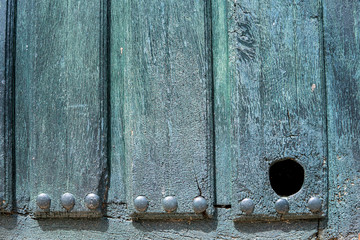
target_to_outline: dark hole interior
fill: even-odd
[[[270,166],[269,174],[271,186],[276,193],[280,196],[289,196],[298,192],[301,188],[303,184],[304,180],[304,169],[300,164],[295,161],[290,159],[285,160],[276,162]]]

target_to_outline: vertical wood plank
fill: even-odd
[[[329,0],[323,1],[324,15],[324,35],[325,65],[327,85],[328,115],[329,155],[329,210],[327,227],[323,234],[324,239],[338,238],[341,239],[357,239],[359,231],[360,219],[360,214],[358,206],[360,193],[360,146],[359,142],[360,128],[359,122],[360,118],[360,112],[359,108],[360,100],[360,2],[348,0],[342,1]]]
[[[213,65],[214,91],[214,105],[215,147],[215,157],[216,201],[217,205],[231,205],[231,177],[231,134],[230,130],[231,126],[230,116],[231,114],[230,109],[231,105],[230,98],[230,87],[228,67],[228,44],[227,13],[227,0],[217,0],[212,2],[212,43]]]
[[[326,212],[327,187],[326,182],[326,159],[327,155],[325,88],[323,77],[322,39],[321,36],[320,5],[318,1],[244,1],[228,1],[229,41],[229,67],[231,83],[231,148],[232,170],[232,207],[236,219],[243,220],[253,219],[272,220],[283,218],[317,218],[323,216]],[[305,171],[305,179],[301,190],[295,194],[287,197],[290,207],[289,213],[282,216],[276,213],[275,202],[280,198],[270,186],[269,168],[273,163],[283,159],[292,159],[301,164]],[[307,208],[307,201],[314,196],[320,197],[323,203],[323,212],[313,215]],[[240,210],[240,202],[247,197],[254,201],[255,207],[253,214],[247,215]]]
[[[16,77],[16,132],[17,190],[18,209],[25,211],[36,211],[37,217],[60,216],[99,216],[99,209],[91,211],[85,206],[84,199],[88,193],[98,194],[103,201],[107,183],[106,141],[107,135],[107,118],[106,53],[106,1],[20,1],[18,6]],[[46,193],[52,198],[50,213],[43,213],[36,205],[36,196],[41,193]],[[61,195],[67,192],[73,194],[75,198],[75,206],[71,213],[66,213],[60,202]]]
[[[5,211],[7,212],[12,210],[12,199],[13,193],[12,189],[13,185],[12,173],[13,161],[13,120],[13,93],[12,95],[14,76],[14,60],[15,58],[14,53],[15,31],[15,12],[16,10],[15,1],[9,0],[1,0],[0,3],[0,100],[0,161],[0,211]]]
[[[111,108],[110,115],[110,143],[109,153],[111,165],[110,187],[109,190],[108,203],[114,203],[116,207],[118,203],[126,203],[126,196],[125,192],[126,188],[125,180],[126,176],[125,150],[124,133],[124,74],[126,70],[124,67],[124,60],[123,53],[131,43],[127,37],[126,39],[126,32],[129,28],[131,19],[129,15],[129,3],[125,1],[111,1],[111,11],[110,60],[110,104]]]
[[[5,55],[6,49],[6,6],[6,0],[1,0],[0,3],[0,94],[1,98],[0,105],[0,120],[1,118],[0,127],[0,136],[1,134],[0,141],[0,206],[2,209],[7,193],[6,189],[7,183],[6,159],[5,144],[5,125],[3,119],[5,118],[4,103],[3,97],[5,96],[6,70],[6,59]]]
[[[112,79],[114,84],[124,84],[124,123],[125,157],[127,169],[127,189],[128,202],[131,213],[135,212],[133,201],[138,195],[145,196],[149,201],[149,206],[145,214],[136,213],[132,216],[148,218],[169,217],[181,218],[185,216],[203,217],[203,214],[194,215],[193,204],[193,199],[198,196],[202,196],[208,201],[208,213],[212,212],[213,196],[212,159],[211,79],[210,63],[211,59],[210,50],[211,38],[208,19],[210,9],[207,1],[124,1],[120,4],[126,6],[121,15],[120,21],[123,25],[117,29],[112,28],[114,36],[119,36],[119,44],[111,43],[118,47],[112,51],[120,52],[119,69],[117,74],[118,80]],[[177,212],[170,214],[166,214],[162,206],[162,199],[168,196],[176,196],[178,204]]]

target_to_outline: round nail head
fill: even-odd
[[[89,194],[85,197],[85,204],[89,209],[94,210],[98,208],[100,204],[100,198],[97,194],[91,193]]]
[[[169,213],[176,211],[176,210],[178,206],[177,199],[175,197],[171,196],[168,196],[164,198],[162,202],[164,210]]]
[[[51,202],[51,198],[49,197],[50,196],[44,193],[42,193],[38,195],[36,199],[36,202],[39,208],[45,210],[50,209]]]
[[[276,211],[280,214],[284,214],[288,213],[289,209],[289,204],[287,200],[285,199],[280,199],[276,201],[275,205]]]
[[[320,211],[322,207],[322,204],[320,198],[316,197],[311,197],[308,202],[308,208],[309,208],[311,212],[315,213]]]
[[[146,197],[144,196],[140,196],[136,197],[134,201],[134,205],[135,209],[139,212],[145,212],[147,210],[149,202],[148,201]]]
[[[246,198],[241,201],[240,206],[241,211],[245,213],[246,214],[252,214],[254,210],[255,205],[253,201],[254,200],[248,199],[250,198]]]
[[[197,196],[199,197],[194,198],[193,203],[193,208],[195,213],[201,213],[205,211],[206,211],[207,207],[208,207],[207,202],[205,198],[201,196]]]
[[[75,203],[75,196],[74,198],[73,194],[69,193],[66,193],[61,196],[61,203],[64,208],[68,211],[69,211],[74,207]]]

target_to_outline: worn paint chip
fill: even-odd
[[[316,87],[316,84],[312,84],[311,89],[312,93],[315,89]]]

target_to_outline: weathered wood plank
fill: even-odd
[[[214,91],[214,105],[215,147],[215,157],[216,201],[216,205],[231,205],[231,177],[231,158],[229,157],[231,153],[231,127],[230,114],[231,116],[230,87],[228,65],[228,40],[227,17],[227,1],[225,0],[212,1],[212,43],[213,65]]]
[[[232,169],[232,207],[235,219],[242,220],[252,219],[265,220],[273,220],[291,218],[318,218],[326,213],[327,192],[326,157],[326,123],[325,86],[323,78],[323,68],[321,26],[319,19],[320,6],[318,1],[277,1],[273,0],[261,1],[230,1],[228,2],[229,40],[229,67],[231,83],[231,149]],[[305,171],[305,179],[301,190],[295,194],[287,197],[290,207],[289,213],[280,216],[275,209],[275,202],[280,198],[270,186],[269,169],[272,164],[282,159],[292,159],[301,164]],[[307,208],[307,201],[314,196],[320,197],[323,204],[321,213],[313,214]],[[240,210],[240,202],[245,198],[251,198],[255,205],[254,214],[247,215]]]
[[[207,200],[210,214],[213,201],[213,179],[212,146],[211,92],[210,49],[211,39],[208,20],[210,8],[207,1],[124,1],[118,4],[125,6],[119,20],[124,25],[116,29],[112,28],[112,34],[119,37],[119,44],[111,43],[118,48],[111,50],[120,52],[121,59],[117,61],[120,65],[117,83],[113,78],[113,84],[124,84],[124,125],[125,157],[127,168],[127,194],[130,211],[134,213],[134,217],[156,218],[169,217],[181,218],[185,216],[202,217],[202,214],[194,214],[193,205],[193,199],[201,195]],[[178,204],[177,212],[169,214],[165,212],[162,206],[162,199],[168,196],[176,196]],[[149,201],[149,206],[145,214],[136,213],[133,204],[134,199],[140,195],[145,196]]]
[[[16,55],[16,129],[17,197],[19,211],[36,211],[36,216],[40,217],[75,216],[98,216],[101,212],[97,210],[91,211],[85,206],[84,199],[87,194],[96,193],[104,200],[107,180],[106,143],[107,133],[106,58],[105,30],[106,1],[20,1],[18,7]],[[47,193],[52,199],[50,213],[43,213],[36,205],[36,196],[41,193]],[[75,198],[75,206],[71,213],[66,213],[60,202],[61,195],[67,192],[73,194]]]
[[[14,76],[14,56],[15,26],[14,28],[16,7],[15,5],[15,1],[7,0],[1,0],[0,3],[0,100],[0,161],[0,211],[12,211],[12,199],[13,193],[12,189],[13,177],[12,171],[13,161],[13,126],[12,122],[13,116],[13,93],[12,95]]]
[[[124,73],[125,69],[123,68],[124,62],[123,51],[131,44],[125,36],[130,24],[131,19],[127,10],[129,7],[129,3],[120,1],[111,1],[111,14],[110,57],[110,104],[111,108],[110,115],[110,144],[109,153],[111,165],[110,185],[108,198],[108,202],[117,204],[122,203],[126,203],[126,196],[125,191],[126,187],[125,180],[126,175],[124,131]]]
[[[327,1],[323,1],[324,17],[324,33],[325,65],[327,85],[328,117],[329,155],[329,209],[327,227],[322,236],[325,239],[337,238],[342,239],[357,239],[359,234],[360,224],[359,199],[360,195],[360,146],[359,142],[360,128],[360,111],[359,107],[360,103],[360,2],[350,0],[340,1],[331,0]]]
[[[6,196],[8,193],[6,188],[7,184],[6,158],[5,145],[5,125],[3,119],[5,119],[4,103],[3,99],[5,95],[6,71],[6,59],[5,55],[6,49],[6,4],[7,0],[1,0],[0,3],[0,100],[1,98],[0,105],[0,120],[1,118],[0,127],[0,133],[1,137],[0,138],[0,207],[3,207],[3,201],[5,201]]]

